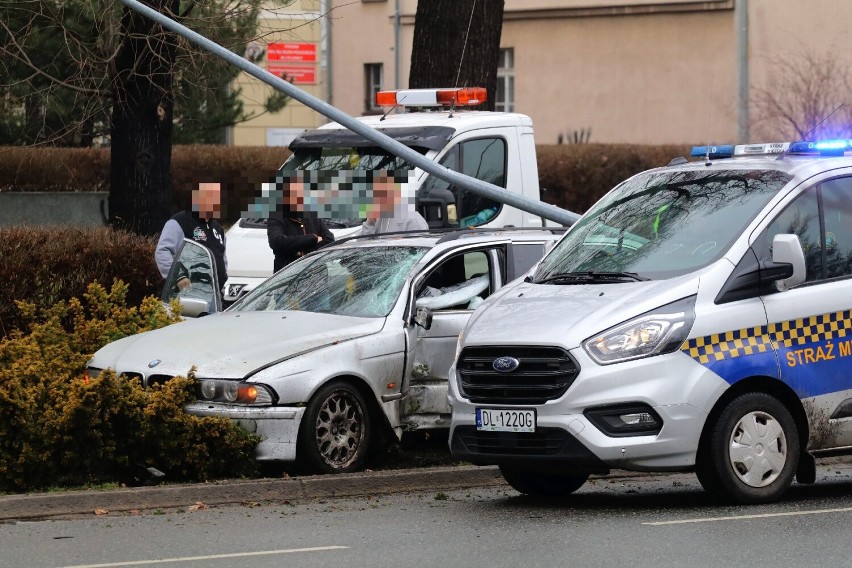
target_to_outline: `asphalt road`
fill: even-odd
[[[523,497],[504,485],[457,490],[413,492],[374,496],[333,498],[286,503],[187,508],[81,517],[63,520],[15,522],[0,525],[0,566],[33,568],[67,566],[243,567],[248,568],[291,566],[506,566],[516,567],[551,566],[690,566],[850,566],[852,517],[852,463],[820,464],[817,485],[794,487],[783,502],[765,506],[741,507],[720,505],[707,498],[692,475],[682,474],[592,480],[573,497],[560,501],[539,501]]]

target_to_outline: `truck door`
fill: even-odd
[[[475,308],[486,298],[505,283],[502,267],[506,243],[495,243],[486,247],[480,246],[459,251],[441,257],[426,267],[414,280],[413,297],[414,305],[428,308],[433,313],[429,330],[415,324],[408,329],[411,349],[406,371],[408,394],[403,407],[404,421],[414,428],[443,428],[449,426],[450,410],[447,400],[447,382],[449,370],[454,360],[458,336]]]
[[[417,202],[418,209],[432,228],[477,226],[496,221],[504,206],[500,203],[487,199],[469,191],[460,189],[434,176],[429,176],[418,189]],[[505,189],[507,176],[507,140],[499,135],[465,140],[458,143],[449,149],[438,162],[445,167],[493,184]]]
[[[825,179],[808,187],[777,215],[755,241],[754,247],[759,257],[771,258],[771,243],[775,234],[797,234],[804,251],[806,262],[806,282],[788,291],[763,296],[769,324],[767,332],[777,350],[781,377],[802,399],[810,424],[810,449],[820,449],[852,445],[852,298],[852,176]]]

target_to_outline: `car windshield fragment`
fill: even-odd
[[[557,275],[582,273],[631,275],[624,278],[610,278],[612,283],[646,279],[665,279],[688,273],[708,265],[721,257],[774,194],[787,184],[792,176],[778,171],[723,170],[710,171],[654,172],[639,175],[625,182],[605,197],[578,222],[542,262],[534,277],[535,282],[548,281],[553,284],[578,283],[570,278],[552,278]]]
[[[384,317],[390,312],[412,267],[426,252],[428,248],[404,246],[379,246],[354,249],[334,249],[314,254],[291,264],[260,285],[240,303],[234,306],[233,311],[304,311],[363,317]]]

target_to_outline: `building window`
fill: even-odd
[[[514,112],[515,107],[514,94],[514,48],[500,48],[499,61],[497,72],[497,85],[495,103],[495,111]]]
[[[376,93],[382,89],[383,77],[383,63],[369,63],[364,65],[365,77],[365,112],[375,112],[381,110],[376,104]]]

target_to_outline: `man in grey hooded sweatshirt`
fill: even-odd
[[[373,206],[368,209],[366,216],[367,220],[363,223],[360,234],[367,235],[382,233],[420,230],[427,231],[428,225],[424,218],[414,209],[413,204],[407,199],[402,199],[402,186],[396,180],[391,172],[376,172],[373,179]]]

